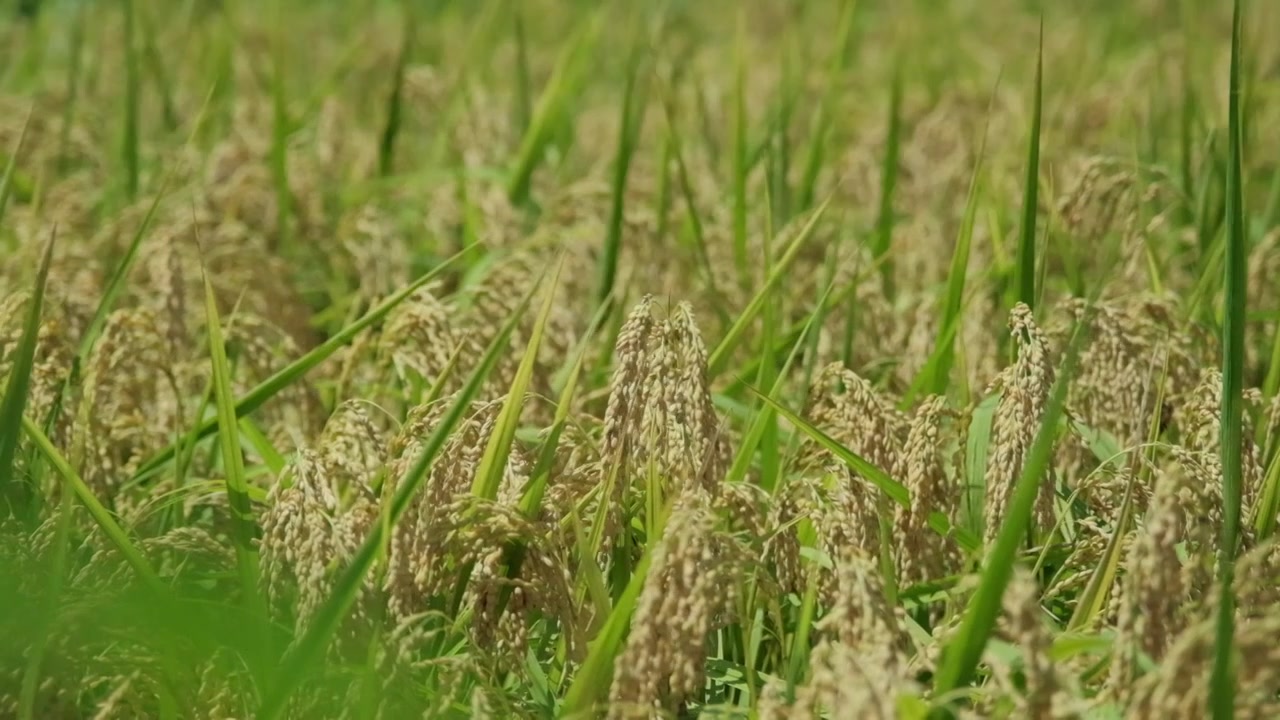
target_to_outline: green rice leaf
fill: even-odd
[[[1235,600],[1233,586],[1235,556],[1239,548],[1243,485],[1243,405],[1248,263],[1247,219],[1244,211],[1241,94],[1242,0],[1233,2],[1233,21],[1229,85],[1228,154],[1226,189],[1226,257],[1224,277],[1224,300],[1220,445],[1223,490],[1223,517],[1217,575],[1219,596],[1209,703],[1214,720],[1228,720],[1234,716],[1235,700]]]
[[[882,274],[886,296],[892,301],[896,281],[892,251],[892,240],[895,217],[893,205],[899,166],[901,126],[901,109],[903,84],[900,59],[895,66],[891,87],[888,121],[888,129],[880,180],[880,204],[877,222],[873,257]]]
[[[610,612],[604,625],[597,637],[590,643],[586,659],[575,675],[562,704],[560,718],[590,718],[598,709],[595,705],[607,692],[612,680],[615,662],[623,648],[623,644],[652,560],[652,544],[645,549],[624,590]]]
[[[611,188],[611,204],[606,236],[600,262],[599,298],[603,299],[612,296],[621,249],[627,181],[632,158],[637,147],[643,123],[647,83],[642,83],[640,77],[643,64],[643,58],[640,50],[643,46],[638,41],[629,58],[619,120],[618,143],[615,155]]]
[[[538,515],[548,486],[559,445],[559,440],[567,423],[573,398],[576,393],[588,342],[600,328],[608,314],[611,303],[606,300],[601,306],[573,355],[566,380],[558,398],[552,425],[544,440],[536,462],[530,474],[530,480],[522,492],[520,503],[521,513],[527,518],[533,519]],[[525,556],[526,548],[522,542],[508,548],[504,560],[508,578],[517,577]],[[512,590],[511,584],[502,587],[498,608],[498,614],[504,611]]]
[[[983,507],[987,497],[987,457],[991,448],[991,431],[996,419],[996,407],[1000,406],[1000,392],[984,398],[973,410],[973,414],[969,421],[969,431],[965,443],[964,461],[965,471],[965,511],[966,527],[978,538],[986,531],[986,512]]]
[[[785,275],[801,249],[812,234],[831,201],[831,197],[827,197],[810,215],[786,251],[774,266],[762,286],[726,333],[724,337],[711,354],[708,363],[708,378],[716,378],[724,368],[732,352],[737,346],[750,323],[761,313],[773,290]]]
[[[728,318],[720,291],[717,285],[708,249],[701,215],[696,203],[692,184],[685,161],[679,131],[675,121],[675,108],[668,97],[664,102],[664,109],[668,127],[668,140],[675,166],[675,171],[686,211],[696,257],[703,278],[716,301],[715,306],[723,321],[727,322]]]
[[[747,178],[750,171],[747,144],[748,123],[745,94],[745,65],[745,19],[740,7],[737,19],[737,32],[734,58],[733,123],[733,159],[731,183],[732,193],[732,220],[733,256],[740,283],[745,287],[750,281],[747,248],[747,199],[746,194]]]
[[[158,593],[164,592],[165,587],[159,577],[144,556],[130,540],[128,536],[81,478],[38,426],[28,418],[22,417],[21,424],[23,431],[38,451],[86,508],[93,520],[147,588]]]
[[[472,496],[489,501],[496,500],[519,424],[520,416],[530,384],[548,319],[553,308],[555,295],[564,260],[562,255],[546,291],[544,300],[511,386],[500,410],[473,479]],[[468,564],[460,572],[453,596],[450,614],[456,614],[474,566]]]
[[[810,638],[817,612],[817,602],[819,573],[809,573],[809,580],[802,601],[799,615],[796,622],[796,629],[788,656],[787,679],[788,695],[793,698],[797,686],[802,678],[802,674],[807,666],[810,652]]]
[[[578,76],[595,36],[600,15],[576,29],[573,37],[566,45],[539,99],[529,126],[522,139],[508,184],[508,196],[513,205],[521,205],[528,199],[533,175],[553,137],[554,128],[559,124],[578,85]]]
[[[400,48],[397,58],[391,91],[388,95],[386,117],[379,144],[379,174],[384,177],[392,174],[396,140],[402,124],[404,75],[409,58],[413,50],[417,27],[416,17],[413,2],[403,2],[403,34]]]
[[[224,344],[224,337],[213,288],[207,274],[203,274],[207,334],[210,355],[219,440],[223,463],[224,485],[231,517],[237,565],[245,601],[251,607],[260,608],[255,601],[261,599],[258,590],[258,554],[255,544],[258,532],[249,495],[240,440],[239,427],[233,394],[231,373]]]
[[[137,53],[134,40],[134,31],[136,9],[134,0],[123,0],[123,32],[122,45],[125,56],[125,86],[123,110],[123,128],[121,149],[124,172],[124,187],[126,198],[131,200],[136,196],[139,185],[139,108],[140,104],[139,89],[140,84]]]
[[[756,449],[764,438],[770,423],[775,421],[776,412],[772,406],[766,404],[756,414],[735,456],[725,481],[730,483],[743,481],[746,476]],[[794,362],[807,343],[808,338],[822,316],[822,310],[834,287],[832,283],[828,283],[815,310],[810,316],[795,339],[792,349],[781,369],[773,380],[768,391],[768,397],[775,399]],[[775,489],[779,477],[766,474],[761,477],[761,486],[771,492]]]
[[[532,330],[531,336],[498,417],[475,474],[472,495],[487,500],[495,500],[519,422],[520,415],[531,380],[548,319],[553,308],[555,293],[563,263],[563,256],[558,264],[546,293],[543,304]]]
[[[965,289],[973,235],[982,188],[982,174],[991,108],[988,108],[988,114],[970,181],[964,210],[949,270],[938,339],[929,358],[903,399],[903,407],[908,407],[921,392],[946,396],[955,354],[955,340],[961,322]]]
[[[1032,122],[1029,144],[1026,176],[1024,190],[1022,224],[1020,228],[1016,268],[1018,300],[1032,309],[1036,308],[1037,293],[1036,288],[1036,223],[1039,198],[1038,191],[1043,82],[1043,23],[1042,19],[1035,77]]]
[[[157,193],[134,234],[123,256],[113,272],[104,289],[94,313],[81,339],[77,356],[82,364],[86,361],[104,326],[107,318],[111,313],[137,258],[139,250],[167,188],[167,181],[165,186]]]
[[[13,353],[8,379],[0,406],[0,500],[4,505],[0,510],[0,518],[17,517],[25,520],[34,496],[33,490],[24,479],[18,477],[16,463],[20,429],[28,400],[38,340],[47,281],[57,232],[55,226],[45,247],[37,273],[32,294],[29,300],[22,334]]]
[[[0,222],[4,219],[8,201],[18,183],[17,163],[29,129],[34,108],[34,104],[29,108],[16,142],[15,147],[6,159],[4,172],[0,179]]]

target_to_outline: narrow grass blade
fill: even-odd
[[[532,112],[532,96],[526,34],[524,26],[524,11],[522,5],[517,5],[512,8],[512,14],[514,37],[516,45],[516,67],[515,127],[522,133],[527,131],[531,120]]]
[[[785,274],[807,240],[811,236],[831,201],[831,197],[827,197],[811,214],[781,258],[780,258],[759,290],[726,333],[724,337],[711,354],[708,363],[708,378],[714,378],[723,370],[732,352],[737,346],[750,323],[759,315],[773,290]]]
[[[945,396],[950,386],[948,382],[951,368],[946,369],[946,375],[941,374],[944,362],[954,362],[954,341],[959,328],[959,320],[951,322],[943,322],[934,348],[898,403],[898,408],[905,411],[914,406],[916,400],[924,393],[931,391]]]
[[[1040,490],[1042,479],[1051,462],[1057,426],[1065,410],[1067,390],[1073,377],[1080,349],[1088,324],[1088,320],[1076,324],[1063,363],[1059,370],[1035,437],[1015,485],[1008,509],[993,546],[986,555],[979,585],[968,605],[959,631],[945,649],[934,683],[934,696],[944,695],[966,684],[980,660],[1001,609],[1002,598],[1012,575],[1018,552],[1029,529],[1033,507]]]
[[[1102,558],[1091,575],[1087,585],[1077,600],[1075,609],[1066,626],[1067,631],[1079,630],[1086,627],[1103,612],[1120,567],[1122,542],[1127,532],[1131,519],[1134,488],[1145,480],[1155,443],[1161,432],[1161,422],[1168,367],[1166,362],[1162,370],[1156,401],[1147,433],[1145,451],[1147,462],[1134,462],[1130,469],[1129,478],[1122,501],[1115,527],[1109,539]],[[1101,452],[1094,451],[1106,465],[1106,458],[1117,454],[1118,448],[1110,447]],[[1132,457],[1140,457],[1135,453]]]
[[[139,249],[154,218],[156,211],[166,192],[167,182],[156,195],[134,234],[124,255],[118,263],[101,295],[98,305],[81,339],[77,355],[80,362],[84,363],[98,338],[107,318],[111,313],[137,258]]]
[[[283,32],[284,24],[279,21],[271,39],[271,51],[272,69],[270,77],[270,90],[272,114],[272,133],[269,159],[276,197],[276,234],[271,240],[274,249],[285,247],[289,241],[293,198],[290,186],[288,160],[288,143],[291,127],[285,85],[285,55]],[[279,3],[273,7],[279,13]]]
[[[17,162],[24,145],[34,108],[34,103],[29,107],[13,151],[6,160],[4,174],[0,178],[0,221],[3,221],[8,201],[18,183]]]
[[[547,322],[554,305],[555,292],[563,262],[563,257],[556,269],[533,328],[529,341],[478,466],[473,480],[472,495],[487,500],[496,499],[506,463],[514,440],[520,416],[532,377]]]
[[[32,489],[17,475],[16,460],[21,425],[28,400],[48,275],[56,238],[56,225],[46,245],[36,277],[25,320],[22,334],[13,353],[10,372],[0,407],[0,501],[5,504],[0,510],[0,517],[16,517],[25,519],[32,499]]]
[[[207,337],[209,349],[224,476],[224,485],[231,517],[237,567],[240,577],[245,602],[252,608],[256,607],[254,600],[260,597],[258,591],[258,555],[255,545],[257,528],[248,491],[233,393],[231,373],[226,353],[222,328],[212,284],[207,275],[202,273],[204,285]]]
[[[1273,175],[1270,189],[1268,194],[1268,198],[1261,216],[1261,227],[1275,227],[1277,220],[1280,220],[1280,172]]]
[[[966,516],[966,526],[976,537],[981,537],[985,530],[984,504],[986,495],[985,488],[986,471],[995,412],[1000,400],[1000,394],[996,393],[982,400],[973,410],[967,435],[965,454],[965,470],[966,490],[965,494]]]
[[[759,410],[743,439],[725,480],[729,483],[742,481],[746,476],[756,449],[764,438],[771,422],[775,422],[776,411],[767,404]],[[835,285],[829,282],[821,297],[818,306],[808,319],[796,338],[791,351],[781,369],[773,379],[768,391],[769,398],[775,398],[781,387],[783,378],[787,377],[793,363],[807,343],[809,337],[823,315],[822,310]],[[761,486],[771,492],[775,489],[777,477],[763,474],[761,478]]]
[[[563,255],[554,273],[519,366],[495,423],[473,478],[472,495],[477,498],[491,501],[496,499],[519,424],[520,416],[530,384],[548,319],[554,306],[555,294],[563,264]],[[473,566],[468,564],[459,573],[449,614],[455,615],[462,600],[466,585],[469,581]]]
[[[1017,282],[1018,299],[1032,309],[1036,308],[1036,225],[1039,196],[1038,192],[1043,83],[1043,18],[1041,24],[1034,89],[1032,115],[1026,176],[1024,191],[1022,223],[1020,230],[1015,271]]]
[[[93,494],[87,485],[38,426],[27,417],[23,417],[20,425],[30,441],[63,481],[85,506],[93,520],[149,589],[159,592],[165,590],[162,581],[139,550],[135,547],[121,527],[116,523],[111,514]]]
[[[142,48],[160,100],[164,127],[170,131],[175,130],[179,125],[172,89],[165,62],[159,51],[156,41],[156,32],[149,13],[141,8],[137,16],[142,28]]]
[[[815,126],[809,145],[798,194],[798,210],[803,211],[809,209],[813,203],[817,181],[826,155],[828,138],[830,134],[836,99],[845,70],[852,45],[857,0],[844,0],[840,15],[838,36],[826,83],[826,88],[819,102],[814,121]]]
[[[811,574],[803,597],[795,631],[788,657],[787,674],[787,691],[793,700],[795,691],[802,678],[802,674],[807,666],[810,653],[810,637],[817,614],[817,603],[819,587],[818,581],[820,576],[817,572]]]
[[[1179,66],[1179,77],[1181,84],[1179,122],[1179,175],[1183,200],[1180,215],[1183,221],[1191,225],[1195,219],[1195,212],[1192,202],[1195,196],[1194,165],[1194,122],[1196,115],[1195,95],[1191,79],[1191,53],[1183,51],[1182,61]],[[1184,27],[1192,26],[1188,22]],[[1185,2],[1183,9],[1185,13]]]
[[[50,630],[58,618],[57,610],[61,605],[66,581],[74,505],[74,494],[65,486],[61,493],[54,537],[53,556],[49,564],[47,584],[47,609],[40,619],[41,627],[36,646],[32,648],[24,675],[18,701],[18,720],[36,720],[35,708],[37,692],[40,684],[40,673],[43,662],[54,635]]]
[[[880,201],[873,257],[880,268],[886,295],[891,301],[894,296],[895,270],[891,251],[894,222],[894,197],[897,181],[900,151],[901,119],[901,108],[903,84],[901,65],[901,60],[897,60],[892,81],[886,139],[880,186]]]
[[[239,419],[239,430],[251,449],[258,454],[271,474],[278,476],[286,468],[287,460],[276,448],[260,427],[249,418],[245,417]],[[252,487],[248,487],[250,492],[252,498]]]
[[[959,331],[973,235],[982,188],[982,172],[992,107],[990,105],[968,190],[965,207],[948,275],[947,286],[941,313],[941,322],[938,339],[928,361],[904,396],[903,406],[908,407],[922,391],[929,394],[946,395],[955,356],[955,338]],[[992,104],[996,97],[993,91]]]
[[[586,601],[590,601],[592,612],[592,625],[588,630],[595,633],[612,611],[613,604],[604,574],[596,561],[599,545],[591,539],[596,535],[594,528],[589,534],[583,530],[578,508],[570,509],[569,524],[574,534],[575,546],[578,553],[578,567],[575,597],[575,605],[580,606]]]
[[[533,175],[548,145],[553,138],[554,129],[560,122],[570,99],[576,90],[581,65],[588,52],[595,29],[594,20],[579,28],[560,56],[550,78],[539,99],[529,126],[522,139],[511,174],[507,189],[510,201],[515,205],[522,205],[528,199]]]
[[[123,0],[123,28],[122,49],[124,53],[125,78],[123,118],[123,129],[121,151],[124,168],[124,187],[126,196],[130,201],[136,196],[139,184],[139,71],[134,39],[135,17],[136,10],[134,0]]]
[[[1220,447],[1223,482],[1223,519],[1218,568],[1219,598],[1215,637],[1214,659],[1210,685],[1210,709],[1215,720],[1227,720],[1233,717],[1235,704],[1234,613],[1235,600],[1233,588],[1234,564],[1240,538],[1243,479],[1243,398],[1244,382],[1247,265],[1248,259],[1247,232],[1243,190],[1243,143],[1240,78],[1241,67],[1242,1],[1233,2],[1233,23],[1229,85],[1228,152],[1226,187],[1226,256],[1224,280],[1224,302]]]
[[[83,5],[77,5],[72,11],[73,16],[70,21],[71,33],[68,44],[69,63],[67,68],[66,99],[62,108],[59,134],[57,160],[59,169],[65,171],[68,165],[68,148],[70,144],[71,132],[80,91],[81,77],[83,66],[83,57],[85,10]],[[4,214],[0,209],[0,220]]]
[[[1269,463],[1263,484],[1260,503],[1255,519],[1255,524],[1260,542],[1270,537],[1275,531],[1275,519],[1280,510],[1280,452],[1274,452]]]
[[[457,425],[461,421],[506,347],[514,329],[524,315],[532,296],[532,291],[525,296],[494,339],[445,414],[425,441],[419,455],[400,481],[383,522],[375,524],[351,562],[337,579],[330,595],[316,613],[308,629],[284,660],[273,685],[264,696],[257,717],[263,720],[274,720],[284,713],[289,699],[315,662],[319,661],[338,627],[356,600],[365,577],[381,553],[392,529],[402,516],[425,481],[432,464]]]
[[[668,139],[675,164],[677,179],[684,202],[693,240],[695,253],[702,274],[712,295],[717,299],[715,306],[723,321],[727,322],[727,316],[707,249],[704,227],[696,202],[692,185],[684,158],[680,133],[675,121],[675,109],[668,98],[664,104],[668,130]]]
[[[674,161],[674,140],[670,131],[664,134],[657,167],[660,168],[657,179],[658,185],[654,202],[654,211],[657,221],[653,237],[659,242],[665,242],[667,238],[672,197],[672,182],[670,169]]]
[[[756,386],[769,389],[770,394],[776,393],[781,377],[776,354],[770,351],[774,345],[781,313],[776,303],[766,303],[761,318],[762,331],[760,341],[763,352],[757,373]],[[761,478],[768,478],[768,484],[774,484],[780,473],[779,430],[775,415],[769,408],[762,406],[753,423],[761,424],[761,433],[759,442]],[[766,277],[771,274],[775,226],[775,196],[766,183],[764,205],[766,215],[765,230],[763,234],[763,271]],[[778,179],[778,185],[784,188],[786,184],[785,176]],[[792,350],[789,360],[799,351],[798,343]],[[774,152],[770,151],[770,161],[774,162]]]
[[[520,503],[520,511],[527,519],[536,517],[541,508],[559,447],[559,440],[567,423],[573,398],[576,393],[589,340],[594,336],[608,315],[612,303],[604,301],[574,353],[564,385],[559,394],[551,428],[543,442],[538,457],[530,474],[530,480],[522,492]],[[522,542],[508,548],[504,557],[508,578],[517,578],[525,556],[526,548]],[[512,591],[513,585],[504,585],[500,593],[498,616],[504,611]],[[587,557],[588,565],[594,566]],[[608,597],[606,592],[601,597]]]
[[[943,349],[929,392],[936,394],[944,394],[954,360],[954,337],[960,320],[967,277],[966,273],[969,260],[973,234],[982,187],[981,182],[981,156],[971,181],[960,230],[949,273],[946,298],[942,319],[952,339],[940,344]]]
[[[626,635],[651,563],[651,546],[648,546],[632,574],[624,590],[615,604],[598,636],[591,642],[586,659],[575,675],[562,704],[560,718],[594,717],[596,703],[607,693],[611,683],[616,658],[621,653]]]
[[[297,381],[343,346],[352,341],[359,333],[383,319],[397,306],[426,284],[452,266],[471,249],[464,249],[444,261],[415,281],[370,310],[358,320],[260,383],[237,401],[235,408],[237,418],[254,411],[285,388]],[[144,463],[134,475],[134,480],[148,476],[175,456],[179,442],[175,442]],[[201,423],[185,442],[191,443],[209,436],[218,429],[216,418]]]
[[[775,126],[771,133],[769,185],[772,198],[771,211],[776,223],[786,223],[791,216],[792,196],[790,181],[792,161],[790,141],[792,121],[800,92],[800,85],[793,58],[796,41],[796,33],[793,29],[787,33],[782,62],[782,95],[776,115]]]
[[[532,516],[540,507],[546,487],[546,480],[555,461],[559,439],[568,421],[573,399],[576,394],[589,341],[599,330],[607,316],[609,308],[606,301],[600,308],[573,355],[564,384],[559,393],[551,428],[543,442],[541,451],[530,475],[531,480],[521,494],[521,510],[527,516]]]
[[[598,297],[602,300],[612,295],[621,249],[627,180],[633,155],[637,146],[643,123],[647,85],[640,82],[642,63],[640,48],[644,46],[638,41],[629,58],[618,127],[618,143],[615,155],[611,191],[611,206],[605,242],[601,257]]]
[[[393,80],[393,85],[388,98],[385,122],[381,136],[379,148],[379,174],[384,177],[392,173],[396,139],[402,123],[402,101],[405,70],[413,49],[417,25],[413,2],[403,2],[403,32],[401,48],[398,54]]]
[[[733,123],[733,156],[731,184],[732,192],[732,231],[734,259],[739,281],[745,288],[750,282],[747,248],[747,196],[746,189],[749,166],[747,143],[747,116],[745,94],[745,22],[743,13],[739,12],[734,60]]]
[[[1262,389],[1264,398],[1271,399],[1275,397],[1280,390],[1280,322],[1276,322],[1267,373],[1264,380]],[[1263,440],[1262,433],[1266,429],[1260,424],[1258,430],[1259,434],[1257,439],[1260,445]],[[1280,182],[1280,173],[1276,173],[1276,178]]]
[[[1222,195],[1222,189],[1225,184],[1225,161],[1220,150],[1220,133],[1211,130],[1206,141],[1203,161],[1207,168],[1202,174],[1199,191],[1197,195],[1197,223],[1199,243],[1203,258],[1210,255],[1211,246],[1222,229],[1225,221],[1225,199]]]
[[[781,405],[776,400],[753,388],[749,389],[779,415],[878,488],[893,502],[904,508],[910,508],[910,491],[879,468],[847,448],[815,426]],[[959,546],[967,552],[976,552],[981,546],[980,539],[963,528],[953,525],[945,515],[939,512],[933,512],[928,519],[929,526],[944,537],[953,537]]]

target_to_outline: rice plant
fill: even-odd
[[[883,2],[445,2],[46,2],[0,6],[0,672],[0,718],[762,718],[1212,718],[1280,716],[1280,555],[1274,538],[1280,498],[1280,146],[1266,130],[1280,120],[1280,4],[1257,2]]]

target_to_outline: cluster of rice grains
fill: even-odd
[[[957,26],[1024,41],[1034,20],[1008,2],[1012,25],[956,7],[944,12],[947,43],[898,13],[869,12],[843,67],[829,38],[837,17],[767,1],[745,11],[740,46],[710,41],[724,20],[691,8],[676,13],[640,74],[653,82],[626,175],[617,191],[622,69],[549,53],[551,29],[578,22],[561,8],[518,19],[510,38],[490,11],[473,37],[447,12],[420,29],[421,57],[399,67],[398,5],[373,13],[363,53],[329,37],[350,19],[329,8],[292,9],[323,72],[269,77],[284,43],[247,12],[234,45],[219,22],[186,38],[199,58],[143,83],[140,190],[122,188],[121,147],[97,119],[120,114],[115,58],[78,88],[28,98],[0,96],[0,168],[22,141],[0,200],[0,393],[19,366],[36,265],[56,233],[24,409],[57,453],[24,436],[15,449],[15,471],[30,488],[32,513],[0,518],[0,603],[24,609],[0,621],[0,718],[254,717],[287,660],[316,651],[280,716],[297,718],[554,717],[573,703],[593,717],[923,718],[944,651],[961,629],[986,549],[998,538],[1059,378],[1069,383],[1047,470],[1039,479],[1028,530],[974,682],[954,709],[963,718],[1203,718],[1208,703],[1223,505],[1219,363],[1212,255],[1218,156],[1129,155],[1130,113],[1115,103],[1171,72],[1159,55],[1137,50],[1110,73],[1081,60],[1078,103],[1051,91],[1062,112],[1046,114],[1040,295],[1034,308],[1013,299],[1011,256],[1024,174],[1025,78],[1010,76],[992,90],[989,69],[1031,56],[950,37]],[[1280,402],[1267,378],[1277,321],[1265,313],[1250,326],[1243,456],[1243,530],[1236,571],[1238,708],[1247,718],[1279,715],[1280,554],[1271,535]],[[205,279],[221,319],[234,397],[242,397],[313,351],[324,361],[275,387],[240,422],[258,585],[249,592],[237,574],[239,531],[221,448],[191,430],[216,417]],[[1279,231],[1261,228],[1250,261],[1249,308],[1276,308]],[[461,250],[462,258],[335,347],[326,341]],[[1046,63],[1066,68],[1094,20],[1081,19],[1047,37]],[[895,118],[885,116],[901,41],[920,45]],[[946,382],[921,389],[940,337],[956,345]],[[967,272],[962,311],[947,328],[946,285],[958,268]],[[181,600],[152,613],[140,563]],[[476,71],[472,42],[520,73]],[[1276,117],[1275,93],[1250,96],[1258,128]],[[528,161],[536,170],[519,191],[498,173]],[[84,9],[108,33],[122,32],[116,9]],[[1073,373],[1060,378],[1074,329],[1086,330]],[[162,33],[147,39],[147,54],[178,53],[180,42]],[[44,46],[36,24],[13,29],[21,47]],[[145,27],[173,10],[134,2]],[[972,236],[965,264],[952,265],[954,237]],[[980,193],[976,222],[965,228],[970,188]],[[544,323],[536,311],[561,267]],[[346,574],[380,540],[364,575]],[[349,590],[351,602],[335,620],[330,601]],[[874,469],[832,450],[815,429]],[[598,284],[612,254],[611,294]]]

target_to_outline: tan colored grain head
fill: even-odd
[[[705,679],[705,660],[709,633],[723,621],[722,615],[732,609],[739,582],[742,555],[731,539],[718,530],[707,494],[694,487],[678,496],[662,535],[653,548],[653,559],[635,610],[626,644],[616,663],[610,694],[610,718],[648,717],[655,711],[675,712],[700,691]]]
[[[937,511],[955,523],[961,490],[947,474],[944,462],[946,447],[943,424],[949,414],[943,396],[929,396],[917,407],[904,448],[901,462],[902,482],[910,490],[910,508],[896,507],[894,511],[894,546],[896,550],[898,582],[903,585],[944,577],[958,569],[961,558],[953,541],[938,534],[928,524],[929,516]]]
[[[995,414],[986,480],[985,543],[992,543],[1001,525],[1015,485],[1021,474],[1028,453],[1037,433],[1054,379],[1054,372],[1046,339],[1036,324],[1029,306],[1019,303],[1010,314],[1009,325],[1017,352],[1016,362],[1004,370],[988,392],[999,391],[1001,395]],[[1040,491],[1034,507],[1033,527],[1048,529],[1053,525],[1054,478],[1052,472],[1040,479]]]

